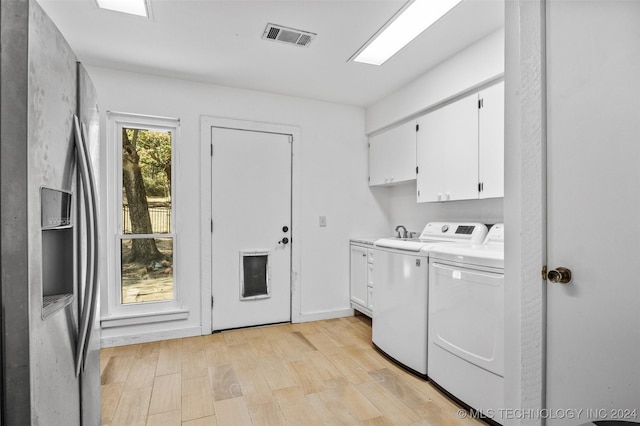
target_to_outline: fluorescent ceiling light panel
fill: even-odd
[[[375,65],[381,65],[461,2],[463,0],[414,0],[397,14],[366,43],[350,60]]]
[[[148,9],[146,0],[96,0],[99,8],[130,14],[145,17],[149,17]]]

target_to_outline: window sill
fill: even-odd
[[[162,322],[181,320],[186,320],[189,316],[189,310],[172,310],[172,311],[148,313],[114,316],[101,319],[101,328],[110,328],[126,326]]]

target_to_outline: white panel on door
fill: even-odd
[[[547,282],[546,402],[551,414],[564,409],[584,410],[578,419],[554,416],[547,419],[547,425],[590,423],[597,420],[640,422],[640,264],[640,222],[637,217],[640,206],[640,178],[638,166],[640,158],[640,79],[640,1],[547,1],[548,125],[547,166],[547,244],[548,268],[568,267],[573,273],[569,284]]]

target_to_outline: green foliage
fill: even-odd
[[[143,178],[147,196],[162,197],[170,197],[171,193],[171,176],[172,136],[170,132],[156,131],[139,129],[136,144],[136,148],[139,158],[139,163]],[[126,129],[131,139],[133,136],[133,129]]]

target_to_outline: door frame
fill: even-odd
[[[546,407],[546,281],[542,280],[541,269],[546,263],[547,230],[546,181],[546,136],[547,116],[546,83],[546,0],[505,1],[505,185],[504,218],[507,231],[505,237],[505,282],[510,284],[505,285],[505,409],[538,410]],[[543,418],[511,418],[497,419],[505,425],[523,424],[544,425]]]
[[[212,198],[211,193],[212,189],[211,180],[212,173],[211,150],[211,127],[220,127],[239,130],[282,134],[292,136],[291,177],[291,269],[290,273],[291,291],[291,323],[300,323],[301,309],[300,273],[301,267],[301,192],[298,176],[300,176],[301,166],[299,159],[301,132],[299,127],[295,126],[219,117],[207,116],[200,116],[200,151],[201,155],[200,188],[201,225],[200,230],[201,276],[201,335],[210,334],[213,330],[211,306],[212,264],[211,259],[212,251],[211,214]]]

